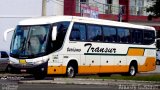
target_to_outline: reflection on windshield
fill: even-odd
[[[47,37],[50,26],[51,25],[38,25],[36,26],[18,26],[15,32],[12,43],[11,48],[11,54],[17,55],[22,57],[23,56],[37,55],[40,54],[45,53]]]

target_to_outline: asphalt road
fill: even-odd
[[[60,84],[62,85],[52,84],[32,84],[32,87],[31,84],[26,84],[24,85],[19,85],[18,90],[116,90],[119,88],[117,87],[106,86],[98,85],[66,85]]]
[[[97,84],[98,85],[94,84],[95,85],[91,84],[84,84],[86,85],[81,84],[75,85],[77,84],[64,84],[46,83],[35,84],[31,83],[30,84],[26,83],[18,83],[21,79],[20,80],[16,79],[18,80],[1,79],[0,82],[0,90],[159,90],[160,88],[159,84],[157,85],[153,85],[155,84],[151,85],[147,84],[143,85],[141,83],[137,85],[137,82],[133,82],[133,84],[127,84],[128,80],[127,82],[125,81],[123,82],[122,80],[119,84],[119,82],[116,81],[116,83],[118,83],[118,85],[114,84],[106,85],[105,84],[101,85]],[[24,80],[23,78],[22,81],[23,80]],[[26,78],[25,80],[27,80]]]
[[[82,85],[66,84],[41,84],[43,83],[39,84],[21,84],[17,82],[20,80],[0,80],[0,90],[116,90],[120,88],[117,86],[113,86],[97,85]]]

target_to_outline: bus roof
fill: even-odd
[[[71,21],[85,23],[97,24],[104,25],[113,26],[120,27],[133,28],[144,29],[151,30],[155,30],[155,28],[148,26],[139,25],[127,23],[114,21],[101,19],[97,19],[85,17],[73,16],[49,16],[45,17],[47,16],[44,17],[32,18],[24,20],[20,22],[19,21],[19,25],[34,25],[45,24],[49,24],[62,21]]]

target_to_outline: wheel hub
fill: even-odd
[[[130,70],[130,74],[133,76],[134,75],[136,71],[135,72],[135,67],[133,66],[131,66]]]
[[[74,75],[74,71],[73,67],[68,67],[68,68],[67,72],[69,77],[73,77]]]

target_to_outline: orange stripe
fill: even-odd
[[[66,66],[48,66],[48,72],[46,73],[51,74],[65,74],[66,72]]]
[[[110,72],[114,72],[114,66],[101,66],[100,69],[101,74],[102,73],[108,72],[112,73]]]
[[[108,65],[110,66],[79,66],[79,74],[90,74],[103,73],[111,73],[124,72],[128,72],[129,66],[128,65],[118,66],[112,65]]]
[[[117,73],[124,72],[128,72],[129,68],[129,65],[120,65],[122,66],[118,65],[120,66],[116,65],[118,66],[114,65],[110,65],[106,66],[79,66],[78,69],[78,74],[90,74],[105,73]],[[155,70],[156,66],[155,63],[156,59],[155,57],[150,57],[146,58],[146,61],[144,65],[138,65],[138,72],[142,72]],[[66,72],[66,66],[48,66],[48,74],[65,74]]]
[[[138,49],[134,48],[130,48],[129,47],[128,56],[143,56],[144,53],[144,49]]]
[[[114,66],[114,71],[115,73],[128,72],[129,70],[129,65],[122,65],[120,66]]]
[[[89,74],[104,73],[108,73],[123,72],[127,72],[128,70],[128,66],[115,66],[111,65],[113,66],[79,66],[78,70],[78,74]],[[66,72],[66,66],[49,66],[48,69],[48,74],[65,74]]]
[[[154,57],[148,57],[147,56],[146,61],[144,65],[139,65],[138,71],[141,72],[152,71],[156,69],[156,58]]]
[[[101,67],[98,66],[79,66],[78,71],[79,74],[97,74],[95,73],[99,72],[99,68]]]

